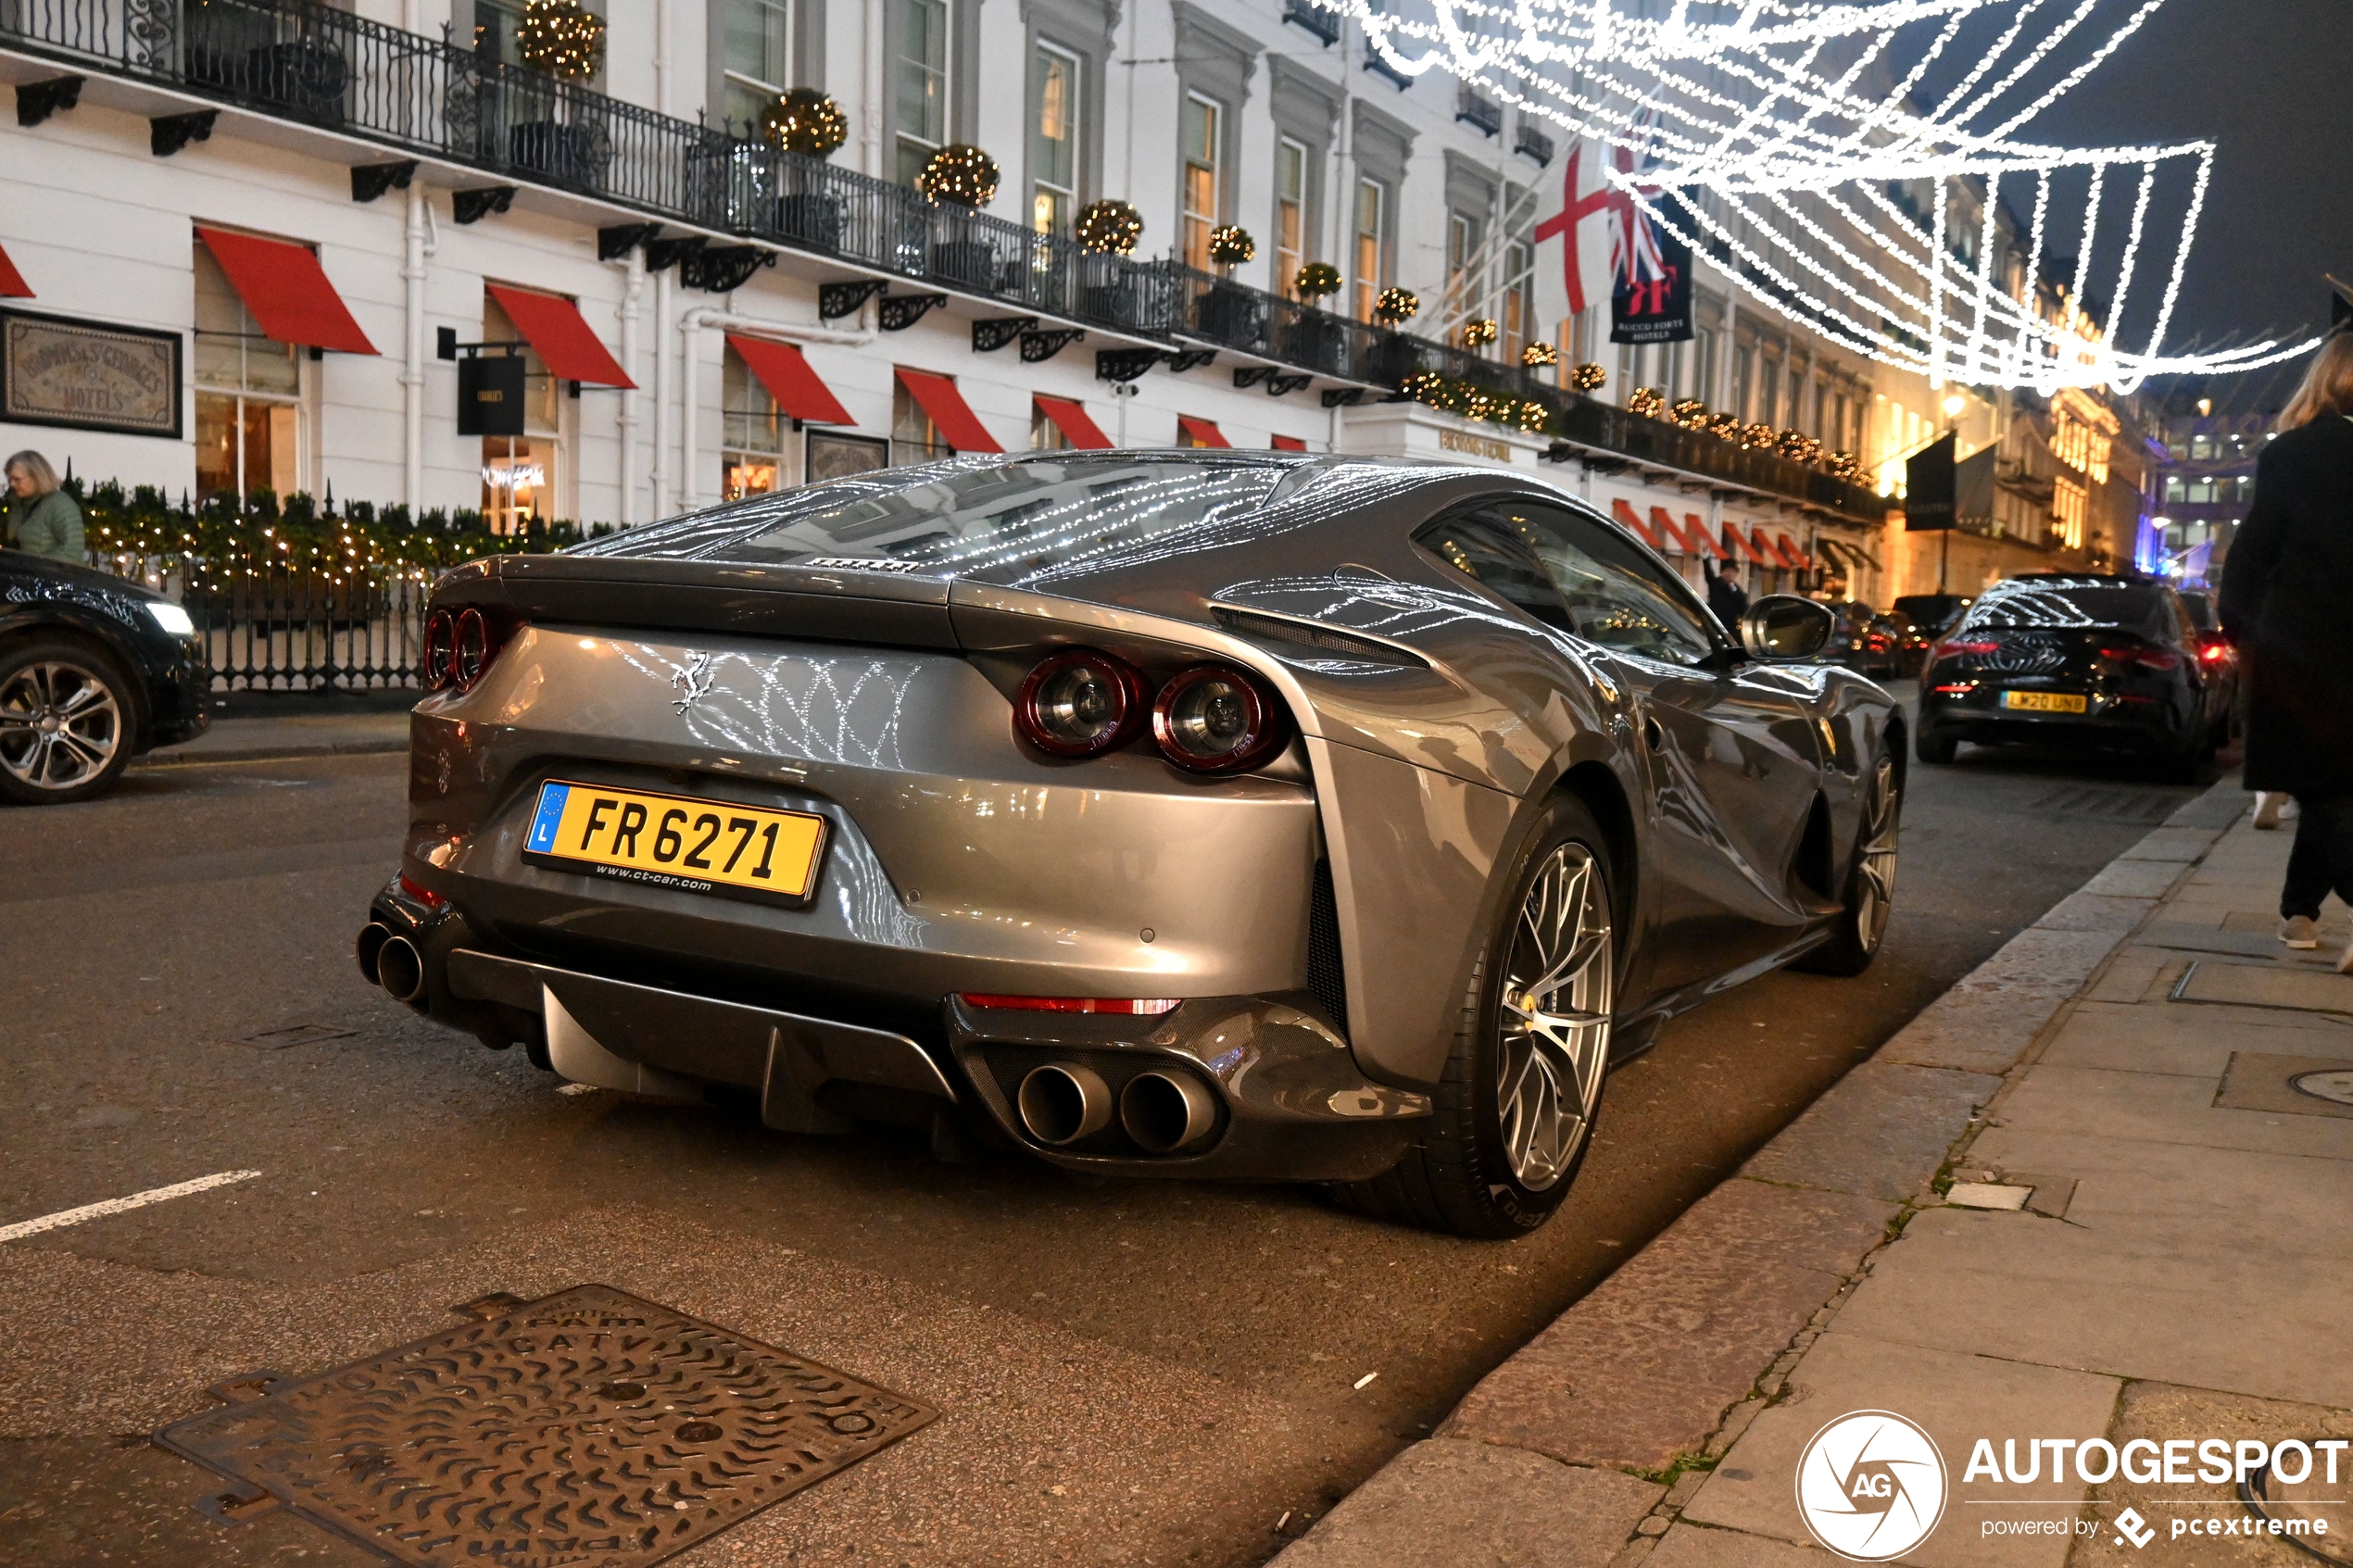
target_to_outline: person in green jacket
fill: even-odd
[[[16,549],[78,565],[86,564],[82,517],[75,499],[62,489],[55,470],[41,453],[26,449],[7,458],[5,470],[7,489],[6,545]]]

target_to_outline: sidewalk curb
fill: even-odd
[[[208,764],[295,759],[322,756],[392,755],[409,751],[409,740],[405,737],[305,746],[286,744],[259,746],[188,753],[167,747],[135,759],[132,766],[139,769],[189,767]]]
[[[1933,1186],[2126,942],[2244,813],[2250,797],[2228,778],[2193,799],[1927,1007],[1729,1177],[1473,1388],[1428,1439],[1406,1449],[1272,1561],[1277,1568],[1366,1568],[1410,1560],[1437,1529],[1493,1510],[1555,1513],[1570,1491],[1624,1522],[1612,1568],[1639,1563],[1859,1282],[1868,1260],[1940,1197]],[[1520,1451],[1549,1465],[1462,1467],[1449,1494],[1431,1499],[1423,1476],[1436,1445],[1451,1451],[1479,1444]],[[1580,1562],[1524,1537],[1528,1556],[1494,1556],[1495,1564]]]

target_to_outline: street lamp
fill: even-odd
[[[1950,394],[1943,400],[1942,408],[1948,420],[1957,421],[1966,410],[1968,406],[1967,398],[1960,393],[1955,392]]]

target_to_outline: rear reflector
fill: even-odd
[[[1101,998],[1042,997],[962,993],[958,999],[974,1008],[1129,1015],[1160,1015],[1173,1010],[1180,1004],[1177,998]]]
[[[1958,684],[1942,684],[1933,687],[1934,692],[1944,695],[1964,694],[1976,689],[1976,683],[1962,683]]]
[[[447,900],[444,897],[416,882],[405,872],[401,872],[397,879],[399,888],[404,895],[432,909],[440,909],[446,906]]]

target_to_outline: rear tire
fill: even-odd
[[[1477,1238],[1511,1239],[1536,1230],[1562,1205],[1589,1149],[1611,1053],[1619,952],[1607,842],[1581,801],[1555,797],[1518,862],[1474,968],[1425,1135],[1390,1172],[1337,1189],[1341,1203],[1374,1217]]]
[[[1933,736],[1924,729],[1915,738],[1915,755],[1919,761],[1935,765],[1951,764],[1957,758],[1958,741],[1949,736]]]
[[[1844,904],[1831,940],[1805,954],[1790,966],[1797,971],[1843,977],[1857,975],[1869,968],[1882,945],[1895,886],[1902,799],[1893,758],[1882,754],[1876,761],[1857,827],[1855,851],[1845,886]]]
[[[88,798],[112,786],[134,753],[137,724],[132,684],[114,659],[82,642],[56,639],[21,643],[0,651],[0,799],[21,804],[66,804]]]

